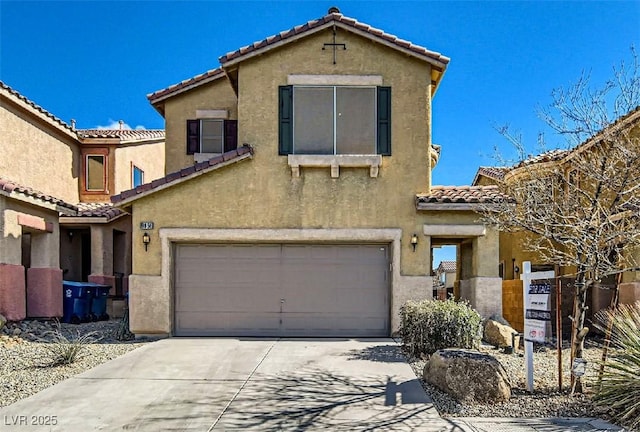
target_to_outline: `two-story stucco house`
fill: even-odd
[[[497,266],[497,234],[478,224],[473,206],[493,198],[496,187],[431,188],[431,171],[440,154],[431,137],[432,102],[450,59],[349,18],[333,7],[327,15],[220,57],[220,67],[147,96],[166,123],[166,177],[112,197],[114,204],[133,215],[133,272],[129,281],[131,330],[138,334],[280,336],[387,336],[398,328],[398,310],[405,300],[432,296],[431,245],[458,244],[463,267],[461,289],[473,302],[478,292],[477,307],[489,313],[499,310],[500,281]]]
[[[0,313],[10,320],[62,316],[62,280],[68,280],[104,283],[112,286],[114,295],[126,290],[126,277],[131,271],[131,217],[115,207],[108,201],[111,195],[164,175],[164,130],[129,131],[125,130],[77,130],[0,81]]]

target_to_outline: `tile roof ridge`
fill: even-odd
[[[220,66],[195,76],[151,93],[147,94],[147,98],[152,104],[167,96],[193,85],[209,80],[209,79],[214,80],[222,77],[226,75],[226,72]]]
[[[112,203],[116,204],[141,194],[145,194],[161,187],[166,187],[185,178],[189,178],[197,174],[202,174],[222,166],[226,166],[226,163],[232,161],[248,154],[254,155],[254,148],[248,144],[244,144],[236,149],[223,153],[219,155],[172,172],[160,178],[114,195],[110,198]]]
[[[21,194],[35,199],[75,211],[79,210],[75,205],[67,202],[59,198],[35,189],[31,187],[23,185],[0,175],[0,190],[9,193],[7,194],[16,193]]]
[[[227,53],[219,58],[220,63],[224,66],[227,62],[237,59],[258,49],[263,48],[305,32],[332,22],[339,23],[357,30],[364,31],[373,37],[378,38],[402,48],[407,49],[417,54],[431,58],[440,62],[446,67],[450,59],[442,54],[405,40],[376,28],[368,24],[360,22],[356,19],[344,15],[338,10],[334,12],[332,7],[327,14],[322,17],[280,32],[257,41],[233,51]]]
[[[75,131],[73,127],[47,110],[8,85],[4,81],[0,80],[0,88],[4,90],[14,97],[20,100],[25,103],[38,112],[68,130],[69,134],[75,134]]]

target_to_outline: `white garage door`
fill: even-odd
[[[389,254],[387,245],[320,245],[268,244],[264,245],[177,245],[175,257],[175,308],[174,333],[178,336],[389,336]]]

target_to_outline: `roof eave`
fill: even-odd
[[[450,59],[435,52],[433,54],[439,56],[440,60],[428,55],[422,55],[408,48],[403,47],[393,42],[341,22],[332,20],[326,22],[308,30],[256,49],[229,60],[224,60],[225,56],[219,58],[220,63],[225,70],[235,65],[265,53],[266,52],[306,37],[331,27],[335,26],[366,38],[421,60],[429,63],[441,72],[438,82],[440,81]]]
[[[0,189],[0,195],[3,195],[9,198],[42,208],[60,213],[67,215],[75,215],[76,211],[70,208],[62,206],[58,204],[49,202],[38,198],[23,194],[23,193],[14,191],[10,192]]]
[[[496,211],[502,209],[501,204],[495,203],[444,203],[431,202],[427,203],[416,203],[416,211],[470,211],[475,212]]]
[[[432,202],[428,203],[416,203],[416,210],[421,211],[475,211],[480,209],[486,204],[478,203],[441,203]]]
[[[107,216],[61,216],[59,219],[60,224],[68,225],[87,224],[104,224],[109,223],[121,218],[128,214],[123,212],[115,216],[110,218]]]
[[[160,111],[160,110],[156,105],[166,100],[178,95],[189,91],[199,87],[203,85],[217,80],[225,77],[227,75],[223,70],[218,73],[214,74],[209,77],[199,80],[195,81],[192,83],[176,89],[167,92],[157,97],[153,97],[154,93],[147,95],[147,98],[152,105],[160,114],[164,116],[164,110]],[[175,85],[180,86],[180,83]]]

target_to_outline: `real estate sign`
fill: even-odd
[[[544,342],[549,335],[551,316],[551,309],[549,300],[551,292],[551,283],[547,280],[531,280],[528,288],[525,287],[529,294],[525,297],[525,312],[524,337],[526,341],[540,342]]]
[[[520,277],[523,282],[524,316],[524,329],[525,367],[527,379],[527,391],[533,392],[533,342],[545,342],[545,339],[550,333],[551,312],[549,299],[551,291],[551,282],[555,277],[555,272],[551,271],[537,272],[531,272],[531,263],[527,261],[523,263],[523,272]]]

